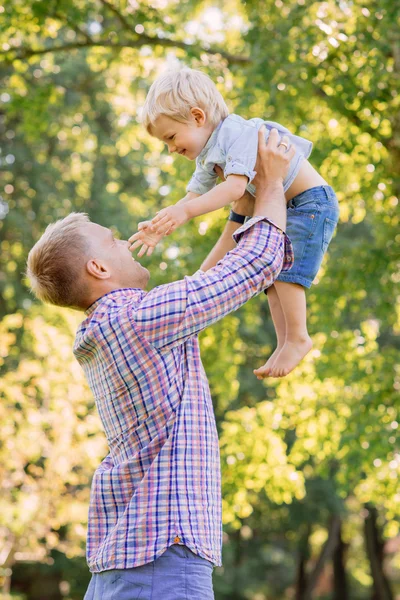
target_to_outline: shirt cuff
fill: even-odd
[[[228,162],[224,170],[224,176],[225,178],[231,175],[242,175],[248,177],[248,184],[253,180],[257,172],[247,167],[242,163],[238,161],[233,160]]]
[[[233,233],[233,238],[236,243],[238,243],[243,234],[249,229],[261,221],[265,222],[276,230],[282,235],[284,236],[284,257],[282,271],[287,271],[291,269],[294,261],[294,256],[292,244],[289,238],[286,233],[271,220],[269,218],[261,216],[256,216],[247,221],[239,228]]]

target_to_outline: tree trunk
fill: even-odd
[[[321,551],[320,555],[314,568],[308,579],[307,586],[302,600],[312,600],[312,595],[319,578],[323,571],[326,561],[330,559],[335,550],[338,543],[338,534],[340,530],[340,517],[336,515],[332,517],[329,529],[328,538]]]
[[[308,523],[305,533],[300,541],[299,548],[299,560],[297,568],[296,581],[296,585],[295,600],[304,600],[304,594],[307,586],[306,565],[309,558],[310,553],[309,546],[309,539],[311,532],[311,527]]]
[[[383,562],[384,556],[383,551],[384,545],[380,538],[377,522],[377,511],[374,506],[366,505],[367,515],[364,524],[365,539],[367,555],[370,563],[371,574],[373,579],[373,592],[370,600],[393,600],[393,595],[390,586],[383,569]]]
[[[243,600],[243,596],[241,590],[241,585],[240,572],[239,568],[242,563],[242,545],[241,540],[240,529],[231,534],[231,537],[234,541],[234,558],[232,566],[234,570],[234,588],[231,592],[230,597],[233,600]]]
[[[349,600],[349,591],[345,568],[345,556],[346,546],[342,540],[341,529],[341,522],[339,526],[337,545],[333,555],[333,563],[334,585],[333,600]]]
[[[306,588],[306,571],[305,569],[307,560],[304,555],[300,554],[297,572],[296,585],[296,591],[295,600],[304,600],[304,595]]]
[[[14,555],[16,544],[15,536],[9,532],[5,533],[3,541],[3,545],[0,551],[0,572],[1,576],[0,581],[1,581],[0,588],[0,596],[9,594],[11,589],[11,585],[12,567],[15,561]]]

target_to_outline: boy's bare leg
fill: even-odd
[[[275,281],[275,286],[285,318],[286,326],[286,336],[285,343],[279,354],[275,360],[271,371],[270,376],[275,377],[281,377],[286,375],[292,371],[312,348],[312,341],[307,330],[307,314],[305,290],[301,285],[279,281]]]
[[[285,318],[275,286],[273,284],[267,291],[267,295],[271,314],[274,325],[277,338],[277,347],[264,366],[254,370],[254,374],[260,379],[269,376],[275,361],[279,353],[285,344],[286,336],[286,325]]]

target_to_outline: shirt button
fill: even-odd
[[[180,537],[176,536],[174,539],[174,543],[179,543],[181,541]]]

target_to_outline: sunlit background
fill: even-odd
[[[252,373],[274,350],[275,336],[264,295],[201,334],[203,360],[210,383],[220,436],[223,494],[224,566],[214,571],[215,600],[391,600],[400,599],[399,389],[400,276],[398,199],[400,191],[400,6],[396,1],[230,0],[217,4],[205,1],[47,0],[11,0],[0,6],[0,424],[0,598],[19,600],[82,600],[90,577],[84,558],[90,480],[107,449],[93,400],[71,349],[80,313],[37,305],[30,294],[24,274],[27,253],[48,224],[72,211],[83,211],[124,238],[135,232],[137,223],[182,197],[194,166],[183,158],[171,156],[140,125],[140,110],[151,82],[164,69],[185,63],[212,76],[233,113],[277,121],[314,142],[311,162],[336,190],[340,203],[340,225],[309,297],[309,326],[315,348],[288,378],[260,383]],[[228,214],[225,209],[199,218],[168,237],[144,263],[151,270],[153,287],[196,271],[218,237]]]

